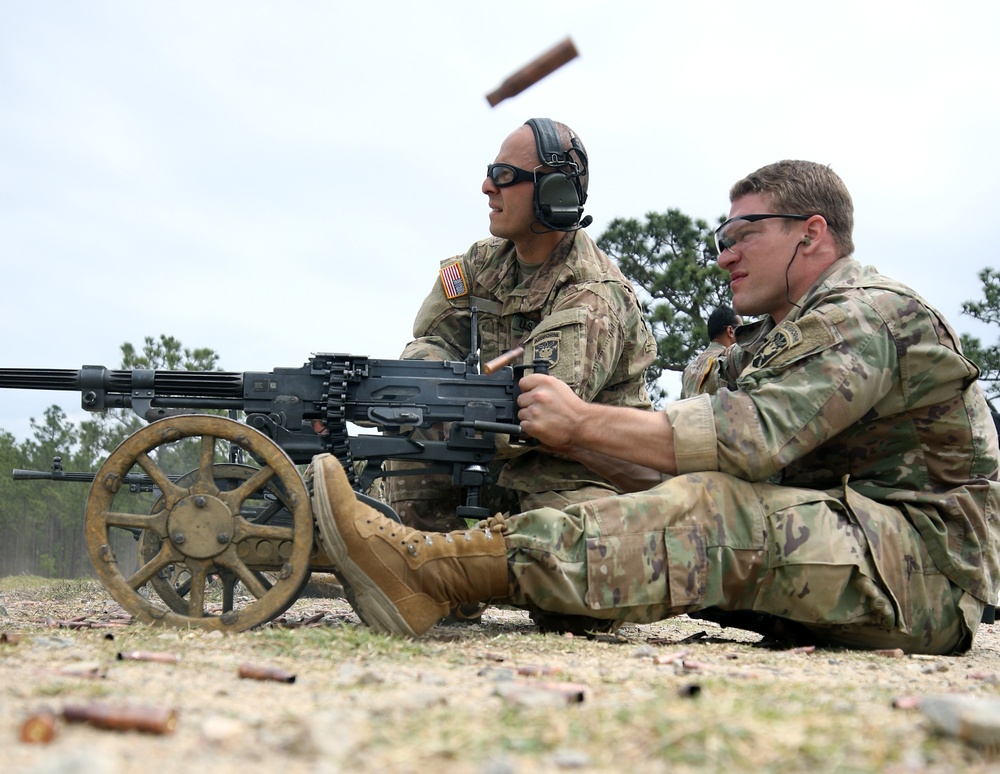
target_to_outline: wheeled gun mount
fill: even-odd
[[[517,383],[525,370],[546,371],[547,364],[487,366],[481,374],[474,359],[463,362],[372,359],[343,354],[317,353],[299,368],[277,368],[269,372],[113,370],[91,365],[78,370],[42,369],[0,369],[0,388],[78,391],[85,410],[129,409],[150,423],[124,440],[94,473],[67,473],[58,461],[51,471],[15,471],[15,478],[91,482],[83,523],[87,550],[98,576],[118,603],[144,623],[235,632],[272,620],[296,601],[311,573],[335,571],[316,532],[309,480],[298,468],[324,452],[335,456],[347,472],[358,499],[398,520],[391,507],[366,493],[389,458],[423,463],[399,474],[448,473],[465,495],[457,515],[475,521],[491,515],[479,500],[502,434],[517,438]],[[197,467],[181,474],[170,468],[173,451],[197,438]],[[151,492],[155,500],[147,513],[138,513],[129,492]],[[434,426],[447,429],[441,435],[413,432]],[[381,432],[349,434],[348,424]]]

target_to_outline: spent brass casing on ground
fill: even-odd
[[[118,660],[128,660],[143,661],[174,664],[179,662],[179,657],[173,654],[157,652],[137,651],[132,651],[128,652],[119,652],[117,655]]]
[[[294,674],[279,668],[244,663],[240,665],[238,673],[240,678],[275,681],[289,683],[295,683],[296,677]]]
[[[70,705],[63,708],[62,715],[67,722],[84,723],[100,728],[114,730],[134,730],[156,734],[170,734],[177,728],[177,710],[143,706],[92,704],[83,706]]]
[[[20,738],[22,742],[43,744],[52,741],[55,735],[55,716],[52,712],[44,711],[30,715],[23,721],[20,732]]]

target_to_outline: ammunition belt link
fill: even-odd
[[[347,397],[347,374],[350,363],[347,359],[330,359],[326,364],[328,373],[326,401],[327,450],[336,457],[344,469],[352,488],[357,489],[358,482],[350,447],[345,408]]]

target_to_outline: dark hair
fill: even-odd
[[[797,160],[783,160],[761,168],[734,184],[730,191],[730,202],[751,194],[769,194],[774,212],[810,215],[818,214],[823,216],[839,248],[839,258],[854,253],[853,234],[853,202],[844,182],[829,166],[813,162]]]
[[[710,315],[707,322],[708,339],[713,342],[718,336],[725,332],[729,326],[737,326],[739,321],[733,307],[726,305],[719,305]]]

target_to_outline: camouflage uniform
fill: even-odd
[[[1000,576],[1000,495],[997,434],[977,380],[978,368],[961,355],[958,338],[943,318],[908,288],[847,257],[832,265],[779,326],[769,319],[740,329],[739,342],[712,373],[719,391],[669,405],[679,474],[649,491],[577,504],[561,512],[544,508],[507,519],[505,529],[516,604],[634,622],[648,622],[679,614],[763,615],[802,629],[816,641],[858,647],[900,647],[910,652],[956,653],[970,648],[985,602],[996,603]]]
[[[645,371],[655,358],[655,344],[631,283],[583,230],[568,233],[545,262],[521,284],[513,242],[493,237],[475,243],[465,254],[442,261],[440,277],[418,312],[413,329],[415,340],[406,346],[401,357],[417,359],[464,360],[470,351],[471,306],[478,308],[480,357],[484,363],[518,346],[525,347],[524,363],[541,358],[549,362],[549,372],[567,383],[585,401],[652,409],[645,387]],[[577,462],[523,446],[509,446],[497,467],[499,490],[488,491],[486,504],[494,510],[521,510],[548,505],[557,506],[618,492],[612,485]],[[387,499],[408,524],[434,530],[454,529],[455,489],[442,476],[406,476],[386,479]],[[392,469],[419,465],[394,462]],[[502,500],[504,491],[517,495]]]
[[[703,392],[703,383],[714,366],[715,362],[725,353],[726,347],[719,342],[713,341],[686,366],[682,374],[682,381],[680,399],[688,398]]]

